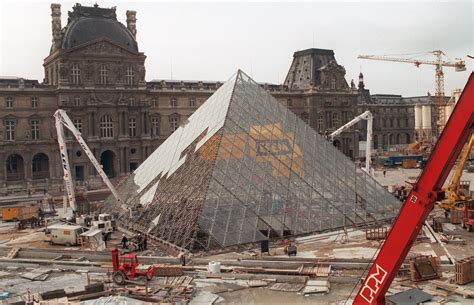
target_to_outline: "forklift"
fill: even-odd
[[[463,217],[461,221],[461,226],[469,232],[473,232],[474,230],[474,200],[471,200],[465,203],[463,210]]]
[[[132,254],[119,255],[119,251],[117,248],[113,248],[111,254],[112,252],[112,258],[113,274],[112,278],[114,282],[118,285],[125,285],[127,281],[133,280],[137,277],[144,276],[147,280],[151,280],[155,276],[156,268],[152,265],[142,265],[138,263],[138,259],[136,254],[132,253]]]

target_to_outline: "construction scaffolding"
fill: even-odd
[[[110,197],[103,208],[118,214],[120,224],[132,230],[147,233],[178,246],[192,250],[220,248],[240,244],[259,241],[274,237],[281,237],[336,229],[394,218],[401,204],[370,176],[357,168],[355,164],[291,111],[283,106],[243,72],[239,71],[223,85],[181,126],[118,188],[125,205],[119,205]]]

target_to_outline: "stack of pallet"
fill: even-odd
[[[474,256],[472,256],[459,261],[458,260],[455,264],[455,280],[456,284],[463,285],[469,283],[474,280]]]
[[[156,271],[155,275],[158,276],[181,276],[185,273],[183,273],[183,269],[181,265],[171,265],[159,264],[155,264],[154,266]]]

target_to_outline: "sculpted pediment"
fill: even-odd
[[[139,53],[135,53],[127,49],[122,47],[106,38],[103,39],[92,41],[86,44],[82,45],[70,50],[70,52],[73,52],[77,54],[91,54],[98,55],[96,54],[109,55],[129,55],[131,54],[136,55]]]

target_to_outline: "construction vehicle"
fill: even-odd
[[[416,59],[412,57],[410,58],[400,58],[391,56],[363,55],[359,55],[358,58],[364,59],[375,60],[399,62],[413,63],[417,67],[423,64],[431,65],[435,65],[435,75],[436,85],[435,92],[436,98],[437,130],[439,135],[444,127],[446,120],[445,116],[444,85],[444,76],[443,67],[454,67],[456,72],[466,71],[465,61],[460,59],[455,59],[455,61],[444,61],[442,57],[447,55],[441,50],[435,50],[435,51],[413,54],[403,54],[406,55],[418,56],[422,55],[431,54],[435,56],[437,60],[426,60]]]
[[[468,232],[473,232],[474,230],[474,200],[469,200],[471,201],[467,201],[464,205],[463,212],[463,217],[461,221],[461,224],[463,228],[467,229]]]
[[[99,229],[104,232],[107,233],[111,233],[115,231],[116,229],[116,224],[115,220],[113,220],[111,215],[110,214],[102,213],[103,214],[99,214],[97,220],[93,220],[91,223],[91,227]]]
[[[436,201],[443,195],[442,188],[464,145],[470,136],[474,125],[474,74],[472,72],[464,90],[436,144],[428,160],[425,168],[414,185],[403,205],[376,257],[355,298],[353,304],[386,304],[385,295],[420,231],[429,214],[432,210]]]
[[[124,285],[127,281],[132,280],[143,275],[147,280],[151,280],[155,276],[156,272],[155,266],[151,265],[142,265],[138,263],[138,259],[136,254],[125,254],[120,256],[117,248],[112,249],[112,258],[113,274],[112,278],[114,282],[119,285]]]
[[[391,156],[384,162],[384,166],[390,167],[401,166],[402,166],[405,161],[408,160],[412,160],[418,163],[423,161],[423,156],[413,155],[404,155],[400,156]]]
[[[367,110],[339,128],[330,134],[329,134],[328,138],[331,143],[335,140],[333,139],[342,133],[342,132],[356,124],[362,120],[367,120],[367,129],[366,150],[366,162],[365,166],[364,171],[370,175],[371,175],[371,168],[370,164],[371,162],[372,140],[372,136],[373,116],[371,112]]]
[[[465,146],[459,158],[459,162],[457,167],[453,174],[450,182],[444,190],[446,198],[439,202],[438,207],[443,208],[448,213],[455,208],[462,211],[463,210],[464,202],[468,199],[461,189],[461,185],[460,180],[464,170],[464,165],[468,159],[474,142],[474,134],[472,134],[469,141]]]
[[[68,194],[67,199],[72,211],[72,216],[77,216],[77,209],[74,184],[70,168],[65,136],[63,126],[70,130],[93,165],[99,174],[103,181],[108,187],[119,204],[123,203],[117,191],[104,172],[100,163],[95,158],[93,153],[83,139],[81,134],[64,110],[58,109],[54,114],[60,152],[63,165],[65,188]]]

